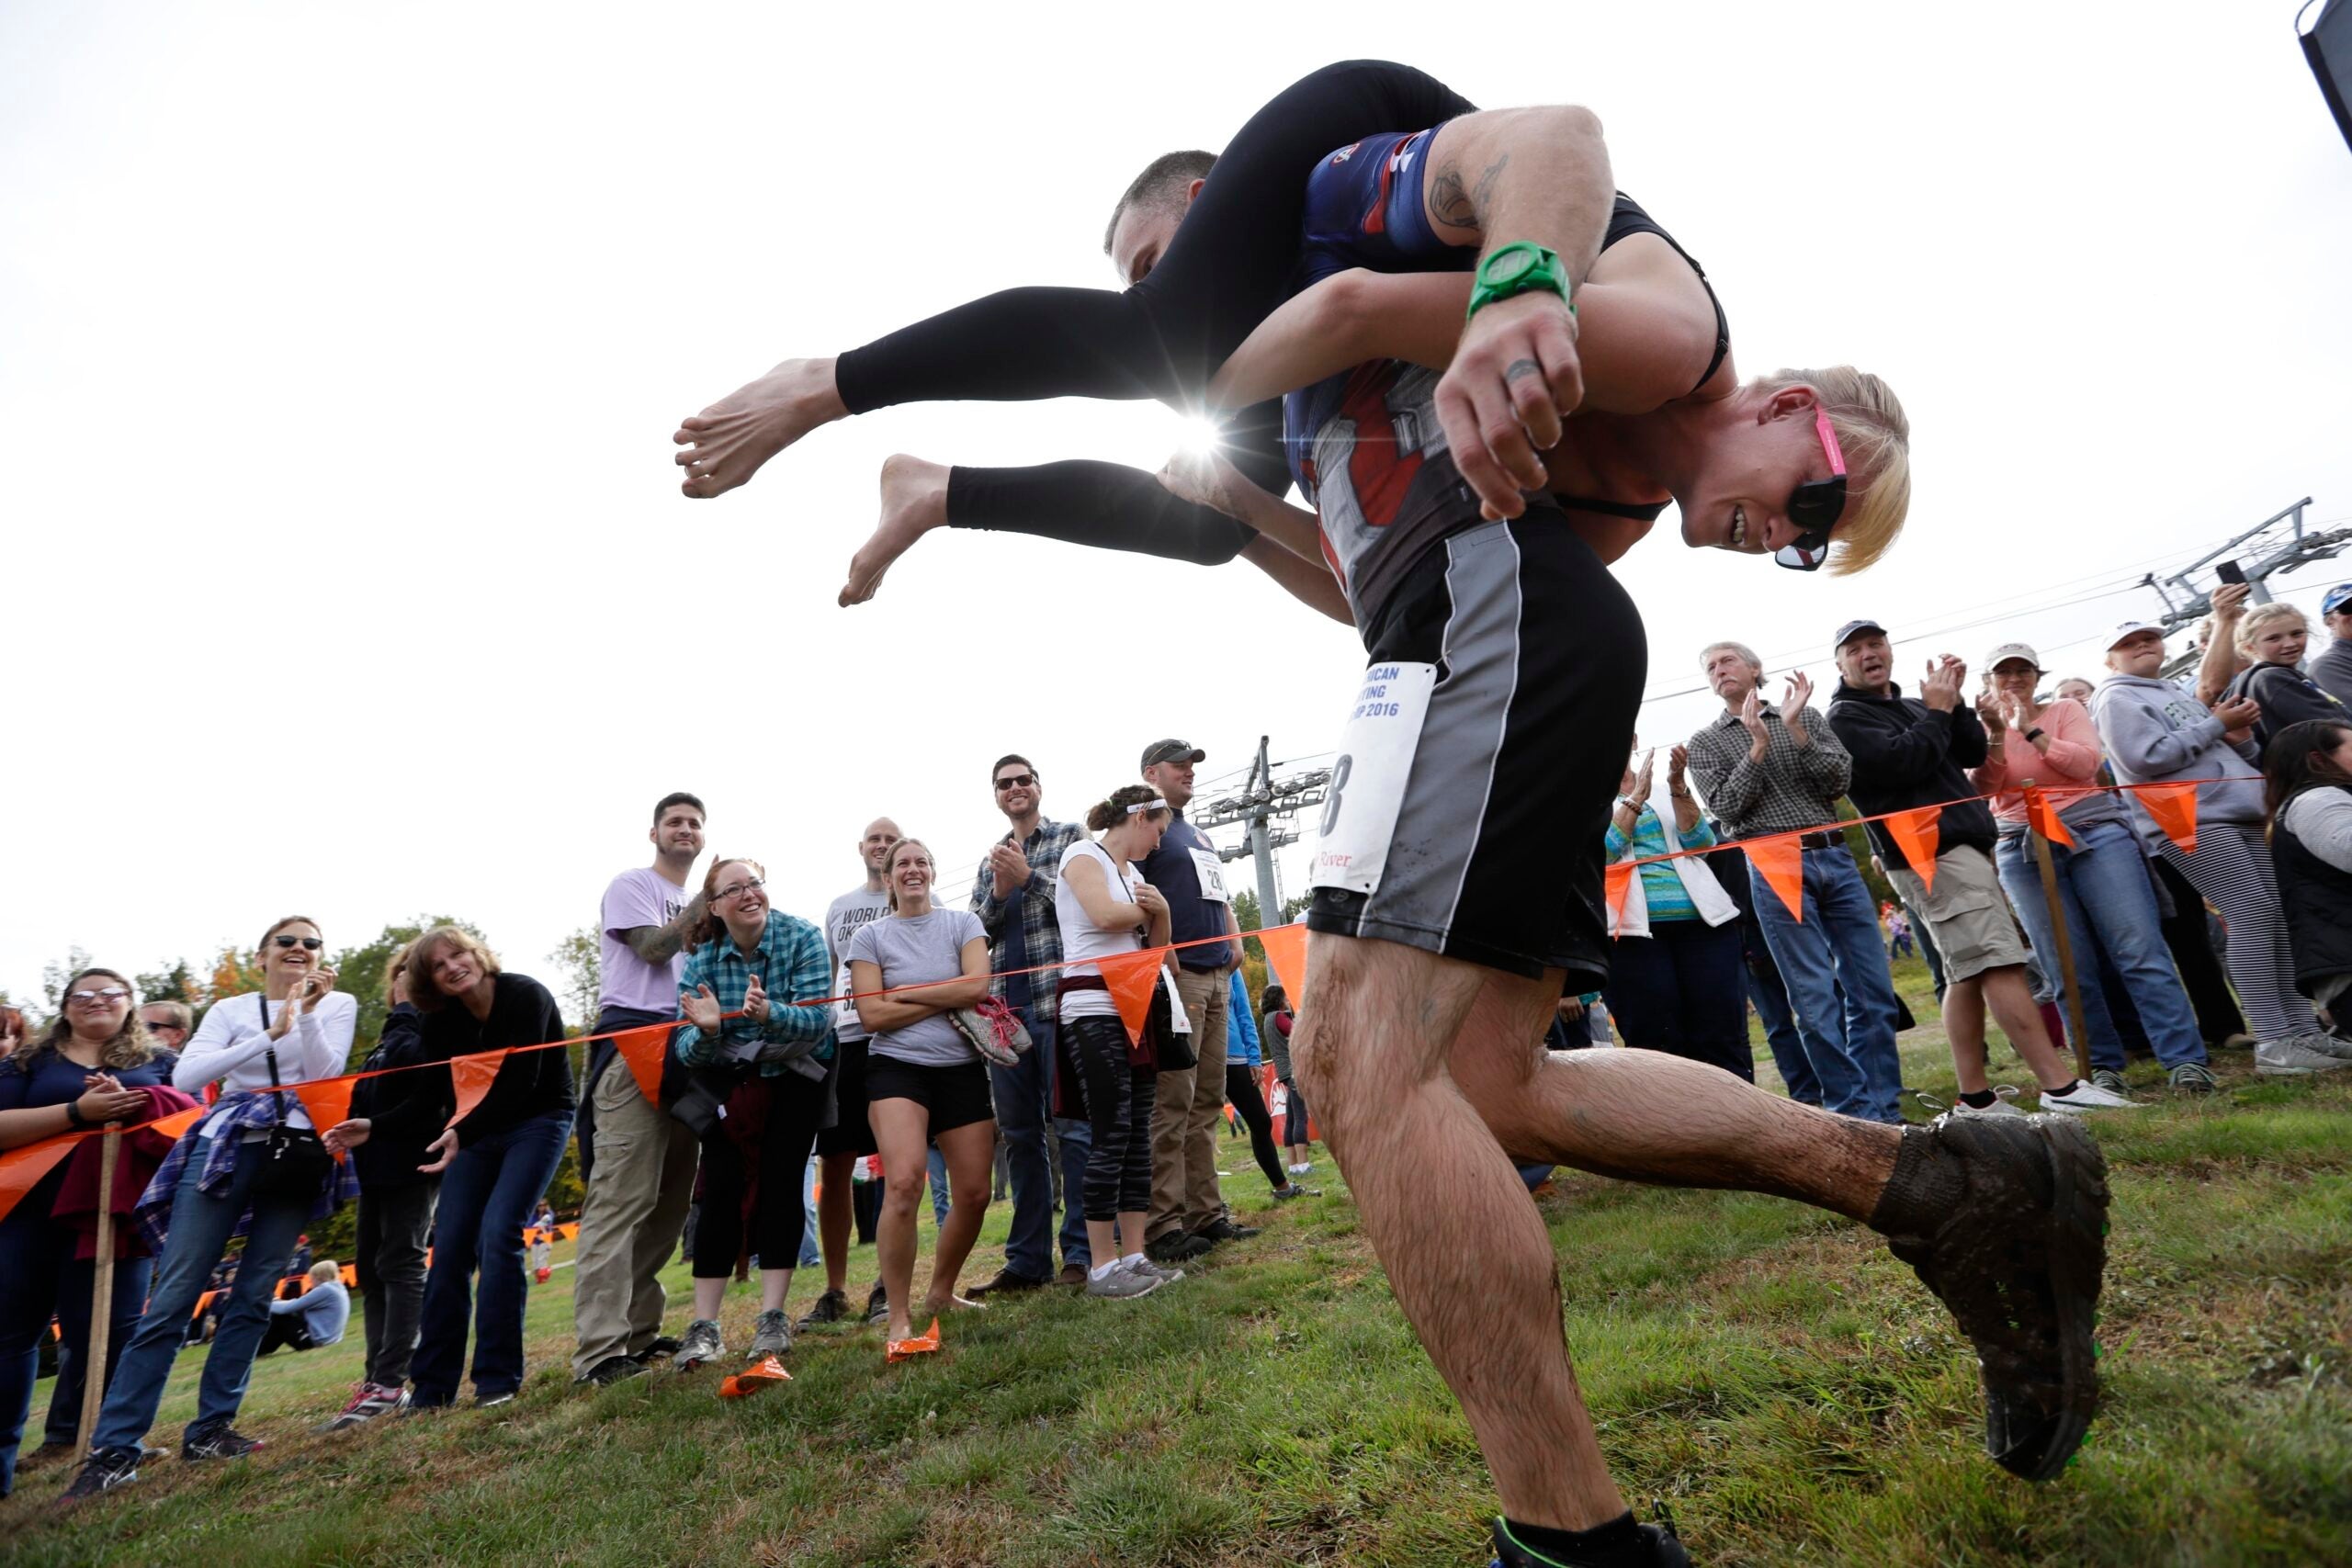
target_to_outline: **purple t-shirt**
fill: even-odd
[[[663,926],[673,920],[690,901],[690,895],[647,866],[623,872],[611,882],[604,896],[599,924],[601,965],[600,1010],[621,1008],[669,1015],[676,1013],[684,951],[662,964],[650,964],[639,957],[621,934],[635,928]]]

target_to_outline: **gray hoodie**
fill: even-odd
[[[2222,721],[2181,687],[2159,679],[2111,674],[2095,691],[2091,705],[2093,717],[2118,780],[2124,783],[2166,783],[2212,779],[2235,781],[2199,791],[2198,807],[2199,820],[2258,826],[2265,820],[2262,775],[2253,761],[2259,752],[2252,740],[2236,747],[2223,740]]]

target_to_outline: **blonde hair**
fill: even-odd
[[[476,936],[458,926],[443,925],[431,929],[418,937],[408,950],[410,967],[422,983],[411,984],[411,1003],[426,1015],[442,1011],[453,1000],[441,990],[432,973],[440,948],[453,945],[470,955],[486,975],[495,976],[503,972],[497,958]]]
[[[323,1258],[314,1262],[308,1273],[308,1277],[313,1283],[320,1284],[339,1280],[341,1276],[341,1266],[335,1259]]]
[[[895,915],[899,908],[899,897],[895,884],[895,867],[901,852],[910,847],[922,851],[926,859],[931,861],[936,877],[936,863],[928,845],[922,840],[909,837],[902,837],[892,846],[886,858],[884,872],[886,882],[886,895],[889,910]]]
[[[1875,563],[1892,545],[1906,519],[1910,495],[1907,417],[1892,389],[1879,377],[1847,366],[1820,368],[1781,369],[1750,385],[1767,394],[1795,385],[1813,388],[1831,422],[1849,469],[1847,509],[1833,532],[1828,570],[1837,576],[1857,573]]]
[[[2252,656],[2255,639],[2266,629],[2279,623],[2291,623],[2308,632],[2311,624],[2303,611],[2296,605],[2281,602],[2272,602],[2250,607],[2239,622],[2234,636],[2234,646],[2240,653]]]

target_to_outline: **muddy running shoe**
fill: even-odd
[[[2080,1444],[2098,1403],[2093,1331],[2104,1263],[2108,1190],[2103,1158],[2088,1131],[2069,1116],[1956,1119],[1948,1115],[1905,1130],[1894,1170],[1870,1223],[1951,1311],[1980,1357],[1987,1451],[2003,1468],[2033,1482],[2053,1478]]]
[[[680,1348],[673,1358],[673,1370],[680,1372],[691,1371],[704,1363],[724,1356],[725,1350],[718,1324],[713,1320],[694,1320],[689,1325]]]
[[[2211,1094],[2218,1087],[2216,1078],[2208,1066],[2200,1063],[2184,1062],[2174,1066],[2169,1073],[2170,1086],[2174,1093],[2194,1095]]]
[[[756,1322],[754,1337],[747,1352],[748,1359],[753,1361],[789,1351],[791,1348],[791,1334],[788,1319],[783,1310],[766,1310],[760,1314]]]
[[[181,1451],[182,1461],[192,1462],[245,1457],[266,1446],[262,1440],[252,1439],[237,1432],[223,1419],[198,1429],[184,1438]]]
[[[345,1430],[363,1424],[379,1416],[395,1413],[408,1402],[408,1393],[405,1386],[377,1385],[363,1382],[355,1386],[352,1397],[340,1413],[317,1429],[323,1431]]]
[[[134,1448],[95,1449],[59,1500],[61,1506],[76,1503],[137,1482],[142,1450]]]
[[[1631,1526],[1637,1555],[1627,1556],[1621,1551],[1610,1556],[1611,1562],[1639,1562],[1645,1568],[1690,1568],[1690,1560],[1680,1544],[1669,1519],[1665,1523]],[[1491,1527],[1495,1553],[1488,1568],[1577,1568],[1578,1560],[1554,1557],[1522,1543],[1512,1535],[1506,1520],[1498,1517]]]
[[[828,1290],[820,1296],[810,1309],[796,1325],[797,1329],[805,1331],[814,1326],[829,1325],[842,1321],[848,1314],[846,1296],[842,1291]]]
[[[886,1289],[878,1282],[869,1294],[865,1310],[865,1322],[869,1325],[887,1326],[888,1319],[888,1305]]]

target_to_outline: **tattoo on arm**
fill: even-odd
[[[1476,215],[1458,169],[1451,164],[1434,172],[1428,199],[1430,209],[1442,225],[1458,228],[1476,227]]]
[[[684,948],[686,932],[705,915],[707,906],[701,894],[697,893],[677,917],[664,926],[630,928],[625,934],[625,940],[639,958],[650,964],[665,964]]]

